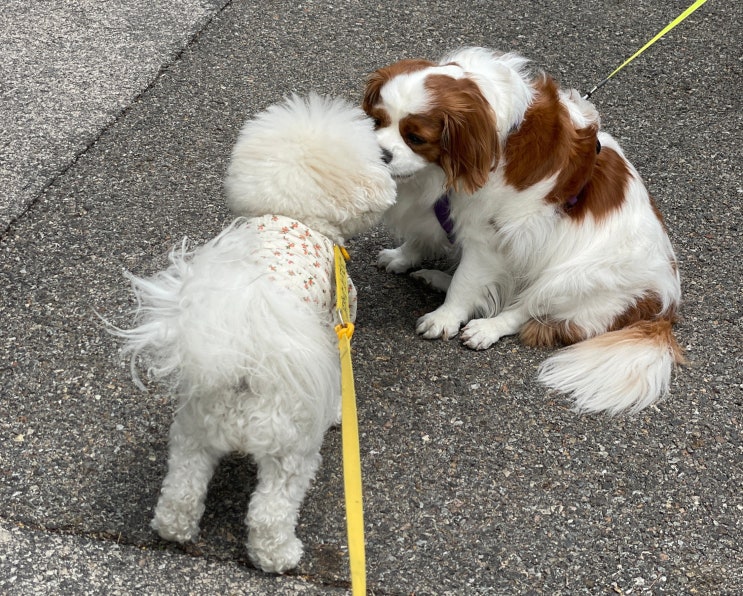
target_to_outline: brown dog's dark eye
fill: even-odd
[[[414,145],[421,145],[425,143],[427,141],[421,137],[413,133],[408,133],[406,136],[406,141],[411,144]]]
[[[382,122],[380,118],[373,118],[373,121],[375,130],[376,130],[382,127]]]

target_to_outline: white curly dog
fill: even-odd
[[[234,148],[225,183],[229,206],[238,218],[207,244],[189,251],[186,240],[169,254],[170,267],[148,279],[129,275],[139,303],[133,329],[113,331],[127,341],[122,353],[131,357],[134,378],[141,387],[135,368],[139,356],[146,360],[150,378],[168,381],[180,400],[170,434],[168,470],[151,525],[164,538],[182,543],[197,537],[208,484],[220,458],[231,451],[251,455],[257,466],[257,484],[247,512],[247,549],[252,561],[266,572],[282,572],[298,565],[304,547],[294,533],[301,503],[321,461],[320,450],[325,431],[338,420],[340,408],[340,371],[334,320],[333,243],[340,243],[373,225],[395,199],[396,189],[374,134],[372,121],[359,109],[341,100],[312,95],[306,98],[294,96],[262,112],[244,125]]]

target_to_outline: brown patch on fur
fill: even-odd
[[[620,329],[642,321],[648,321],[658,318],[662,313],[662,304],[658,296],[651,293],[643,296],[637,300],[621,314],[617,316],[606,331],[612,331]],[[665,314],[672,322],[676,322],[675,309],[670,312]]]
[[[669,316],[664,316],[650,320],[644,320],[636,322],[629,326],[622,329],[623,333],[622,338],[625,341],[645,341],[649,340],[661,346],[667,347],[673,355],[675,364],[683,365],[687,363],[684,353],[684,349],[680,345],[673,334],[673,319]],[[603,335],[595,339],[600,340],[605,336],[607,341],[614,342],[610,335]]]
[[[676,309],[672,307],[666,311],[662,311],[662,303],[656,294],[647,294],[639,299],[621,314],[617,316],[605,331],[594,339],[599,341],[608,332],[624,330],[630,334],[625,337],[632,339],[655,339],[668,347],[673,352],[675,363],[685,364],[684,350],[678,343],[671,330],[677,320]],[[520,340],[529,347],[551,348],[570,345],[588,339],[588,334],[571,321],[549,319],[537,320],[532,318],[523,325],[519,332]],[[615,341],[610,336],[605,341]]]
[[[366,110],[367,115],[371,117],[374,120],[375,128],[384,128],[391,125],[391,119],[387,111],[380,107],[373,107]]]
[[[544,321],[537,320],[532,318],[521,327],[519,334],[520,340],[526,345],[532,347],[556,347],[570,345],[582,341],[587,338],[586,333],[576,325],[569,321],[559,321],[552,319],[548,319]]]
[[[447,186],[457,189],[461,186],[467,193],[473,193],[486,183],[499,158],[500,150],[497,135],[495,115],[475,82],[467,78],[456,79],[446,75],[431,75],[426,78],[425,86],[432,97],[432,107],[424,116],[438,122],[441,130],[439,141],[440,152],[436,161],[443,169],[447,177]],[[413,150],[423,155],[416,146],[410,146]]]
[[[638,339],[643,338],[656,338],[669,346],[674,355],[674,359],[677,364],[686,364],[684,349],[679,345],[672,332],[672,327],[677,321],[677,315],[675,306],[671,306],[668,310],[662,312],[662,304],[658,296],[654,294],[648,294],[640,298],[613,321],[607,331],[613,331],[623,329],[630,329],[637,334]]]
[[[444,134],[444,127],[440,118],[435,115],[423,114],[405,116],[399,123],[400,134],[410,149],[430,162],[439,163],[442,153],[442,138]],[[416,142],[411,141],[415,138]]]
[[[362,102],[362,107],[367,114],[373,118],[377,118],[373,112],[380,100],[380,95],[382,87],[389,81],[396,76],[413,72],[437,65],[433,62],[422,59],[405,59],[397,62],[393,64],[379,69],[370,74],[367,79],[364,95]],[[377,110],[377,112],[383,112],[383,110]]]
[[[592,125],[582,128],[575,128],[567,109],[560,101],[557,84],[550,77],[546,76],[535,84],[536,97],[525,113],[524,120],[519,129],[509,136],[505,151],[505,180],[520,191],[557,174],[555,186],[546,201],[560,205],[569,217],[581,221],[589,212],[599,220],[622,204],[630,174],[626,163],[615,150],[604,148],[596,154],[598,126]]]
[[[560,103],[557,83],[550,77],[545,75],[541,81],[534,82],[535,98],[525,113],[523,122],[516,131],[508,137],[505,152],[505,181],[519,190],[523,190],[558,173],[557,182],[549,201],[562,203],[572,196],[577,195],[590,179],[596,156],[597,126],[593,125],[580,129],[576,129],[565,106]]]
[[[626,161],[613,149],[604,147],[599,154],[594,167],[592,176],[583,189],[577,196],[579,201],[573,206],[563,206],[567,215],[577,221],[581,221],[589,211],[597,222],[609,215],[613,211],[620,208],[624,200],[626,190],[631,175]]]

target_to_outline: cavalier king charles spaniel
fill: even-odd
[[[637,173],[613,137],[601,130],[597,110],[574,90],[563,90],[545,73],[530,74],[525,57],[478,48],[464,48],[445,57],[438,64],[424,60],[404,60],[378,70],[369,76],[363,101],[364,110],[375,120],[378,140],[390,159],[391,170],[398,183],[398,202],[386,213],[386,221],[403,242],[398,248],[381,251],[378,265],[398,274],[420,265],[423,260],[450,255],[457,264],[453,274],[423,269],[412,274],[446,293],[443,305],[418,319],[417,332],[425,338],[450,338],[460,333],[465,346],[478,350],[487,349],[504,336],[516,334],[529,346],[567,346],[542,363],[538,377],[545,385],[571,395],[577,412],[638,412],[666,394],[674,366],[683,362],[683,351],[671,331],[681,299],[678,266],[662,217]]]

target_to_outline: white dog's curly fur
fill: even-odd
[[[170,433],[169,467],[151,526],[165,539],[183,542],[197,537],[208,483],[221,456],[234,451],[251,455],[257,464],[258,483],[247,510],[248,552],[253,562],[266,572],[282,572],[298,565],[303,547],[295,532],[300,505],[321,461],[320,449],[325,431],[338,419],[340,407],[339,360],[333,322],[332,246],[372,225],[395,200],[395,185],[387,170],[370,120],[357,108],[341,100],[312,95],[305,99],[295,96],[266,110],[244,125],[234,149],[225,184],[230,207],[239,217],[214,239],[192,251],[184,244],[170,253],[170,267],[148,279],[130,276],[139,304],[135,329],[114,331],[127,340],[123,353],[132,357],[132,369],[140,355],[147,357],[150,377],[169,381],[180,402]]]

